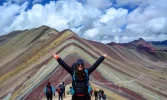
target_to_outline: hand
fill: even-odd
[[[56,59],[60,58],[59,55],[58,55],[54,53],[52,56]]]
[[[103,54],[103,55],[106,59],[107,55],[107,54]]]

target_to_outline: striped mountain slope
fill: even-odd
[[[47,82],[49,81],[56,87],[58,87],[58,84],[63,81],[68,85],[71,81],[71,77],[57,62],[52,56],[53,52],[59,54],[64,61],[70,66],[78,59],[81,58],[85,61],[85,66],[88,67],[92,65],[100,56],[101,54],[106,53],[109,55],[107,57],[103,62],[90,76],[90,81],[92,84],[100,89],[104,89],[106,94],[108,98],[112,98],[118,100],[122,99],[123,100],[129,99],[132,100],[159,100],[163,100],[167,99],[167,53],[164,51],[152,51],[136,50],[124,47],[120,47],[108,45],[93,41],[80,38],[80,37],[70,30],[66,30],[59,32],[52,28],[45,26],[41,26],[41,27],[23,31],[12,38],[3,43],[0,47],[0,99],[4,98],[12,100],[38,100],[44,98],[43,90]]]

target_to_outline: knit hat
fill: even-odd
[[[81,65],[84,66],[84,61],[82,59],[78,59],[77,62],[77,66]]]

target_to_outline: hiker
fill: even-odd
[[[47,100],[52,100],[52,96],[54,95],[55,97],[55,88],[52,86],[50,82],[49,81],[44,89],[44,92],[47,98]]]
[[[106,100],[106,95],[105,95],[103,90],[101,90],[101,96],[102,100]]]
[[[95,100],[98,100],[98,92],[99,91],[95,90],[94,91]]]
[[[58,99],[59,98],[59,100],[61,99],[62,100],[63,100],[64,88],[64,87],[63,83],[60,83],[58,88],[56,89],[59,95]]]
[[[53,55],[53,56],[64,69],[70,74],[71,74],[72,78],[72,86],[74,90],[74,93],[72,97],[72,100],[90,100],[91,98],[89,93],[88,92],[89,79],[89,75],[96,69],[105,58],[108,55],[106,54],[102,55],[91,67],[87,68],[85,68],[84,63],[85,62],[81,59],[78,59],[76,63],[77,64],[77,68],[74,70],[65,63],[59,56],[60,55],[54,54]]]
[[[88,93],[93,97],[92,93],[93,91],[93,90],[90,83],[89,82]]]
[[[70,85],[70,94],[73,95],[74,94],[74,90]]]
[[[66,87],[64,82],[62,82],[64,87],[64,91],[63,95],[64,93],[64,99],[65,97],[65,87]]]
[[[100,89],[98,94],[99,100],[101,100],[101,91]]]

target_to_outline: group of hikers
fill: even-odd
[[[95,100],[106,100],[106,96],[103,90],[100,90],[92,89],[92,87],[89,87],[88,91],[90,91],[87,93],[91,94],[89,95],[93,97],[93,91],[94,93]],[[73,87],[70,87],[70,91],[69,91],[72,96],[74,92],[72,88]]]
[[[58,55],[54,53],[53,56],[64,69],[71,75],[72,79],[72,86],[70,91],[72,91],[72,100],[91,100],[90,92],[90,88],[89,77],[92,72],[98,67],[107,56],[107,54],[103,54],[92,66],[85,68],[84,60],[82,59],[78,59],[74,64],[73,63],[71,67],[64,62],[59,55]],[[45,90],[44,89],[47,99],[48,100],[52,100],[52,96],[55,95],[55,90],[53,86],[52,87],[50,83],[48,83]],[[62,94],[59,95],[59,99],[63,100],[63,93],[65,92],[64,90]],[[52,94],[48,94],[46,91],[48,90],[52,92]],[[58,86],[61,87],[61,85]],[[59,90],[57,89],[56,89],[57,91]],[[62,84],[64,85],[63,82]],[[65,90],[65,85],[64,88]],[[104,91],[103,92],[104,94]]]
[[[98,90],[100,91],[94,90],[94,92],[95,100],[102,100],[106,100],[106,95],[105,95],[103,90]],[[100,99],[98,99],[98,98],[99,98]]]
[[[47,100],[52,100],[54,94],[55,97],[56,90],[59,96],[59,100],[63,100],[63,97],[65,97],[65,86],[64,82],[60,83],[57,89],[54,88],[54,85],[53,87],[49,81],[44,89],[44,92],[46,96]]]

